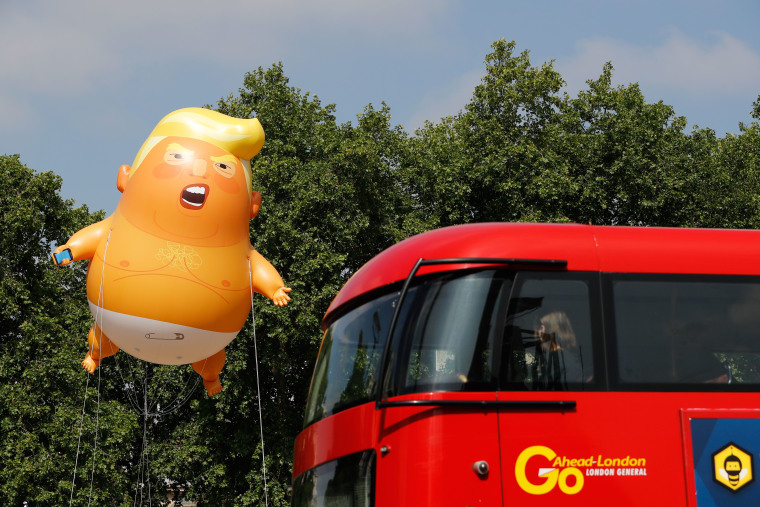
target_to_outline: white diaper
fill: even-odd
[[[152,363],[177,365],[192,363],[209,357],[227,346],[237,336],[235,332],[227,333],[211,331],[119,313],[99,308],[91,302],[89,302],[91,312],[106,336],[123,351],[138,358]]]

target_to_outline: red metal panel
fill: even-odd
[[[379,414],[379,447],[388,446],[388,454],[378,453],[376,506],[423,505],[494,506],[502,503],[500,458],[499,460],[497,413],[495,408],[420,407],[394,407],[382,409]],[[440,393],[433,395],[417,395],[399,399],[495,399],[494,393]],[[473,463],[487,461],[490,473],[482,477],[473,470]]]
[[[294,449],[294,467],[293,474],[294,478],[310,468],[345,455],[369,449],[375,447],[376,437],[375,423],[377,418],[373,402],[342,411],[313,424],[308,427],[297,436]]]
[[[378,410],[370,403],[344,411],[312,425],[299,435],[296,442],[294,477],[312,467],[344,455],[372,448],[377,451],[377,506],[416,505],[500,505],[503,491],[504,506],[606,505],[613,499],[616,506],[664,505],[683,506],[688,504],[687,491],[693,491],[693,469],[680,463],[691,450],[682,428],[683,413],[694,415],[696,407],[703,416],[745,411],[756,415],[760,393],[501,392],[495,396],[500,400],[575,400],[577,404],[575,411],[518,410],[485,408],[395,407]],[[552,476],[538,477],[539,468],[556,468],[556,478],[567,468],[577,468],[583,478],[582,487],[574,495],[562,491],[559,478],[553,488],[542,494],[529,494],[519,484],[516,475],[519,455],[537,446],[551,449],[561,462],[556,463],[538,454],[528,459],[524,468],[526,479],[538,487]],[[393,399],[484,399],[494,397],[494,393],[436,393],[415,395]],[[482,479],[472,471],[472,463],[486,459],[490,467],[489,477]],[[576,484],[572,474],[565,472],[564,485],[571,490]],[[390,449],[384,456],[381,450],[384,445]]]
[[[586,226],[573,224],[528,224],[482,223],[443,228],[418,235],[401,242],[379,254],[353,275],[331,304],[325,316],[354,298],[374,289],[405,279],[418,259],[486,257],[544,259],[562,259],[568,261],[567,269],[577,271],[592,271],[650,273],[760,274],[760,231]],[[428,267],[420,273],[452,269],[463,269],[465,265]]]
[[[370,403],[341,412],[310,426],[296,438],[293,478],[313,467],[347,454],[373,448],[377,454],[376,485],[376,506],[421,505],[433,505],[492,506],[501,504],[501,475],[498,436],[497,414],[495,408],[423,407],[392,407],[375,410],[375,403]],[[495,393],[430,393],[401,397],[393,399],[495,400]],[[474,462],[485,460],[491,469],[484,478],[472,469]]]
[[[688,472],[680,463],[685,453],[681,422],[681,409],[695,407],[720,408],[757,407],[760,402],[760,393],[628,393],[622,392],[582,393],[524,393],[500,392],[498,398],[506,400],[536,399],[577,400],[577,409],[571,412],[534,412],[501,410],[499,416],[505,505],[606,505],[613,499],[616,506],[664,505],[687,505],[687,479],[690,472],[693,483],[693,469]],[[556,481],[552,489],[540,494],[532,494],[521,487],[517,476],[522,468],[530,485],[540,487],[547,481]],[[561,487],[563,472],[567,478],[567,489],[572,490],[576,483],[571,473],[562,471],[575,467],[583,477],[583,484],[576,493],[564,492]],[[541,455],[537,446],[548,448],[556,455],[551,460]],[[540,468],[557,469],[539,478]],[[521,469],[519,458],[524,453],[523,457],[532,456]]]
[[[593,233],[597,240],[601,270],[607,272],[705,274],[740,274],[753,275],[760,274],[760,231],[740,230],[610,227],[593,227]]]

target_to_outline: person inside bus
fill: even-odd
[[[555,311],[541,317],[536,327],[536,334],[538,341],[535,365],[538,388],[542,390],[568,390],[569,385],[580,383],[584,381],[582,358],[576,337],[569,319],[565,312]]]
[[[705,347],[693,346],[688,346],[680,349],[676,371],[676,382],[681,383],[730,383],[730,372],[723,363],[716,358],[715,354]]]

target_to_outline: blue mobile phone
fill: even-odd
[[[73,258],[70,249],[66,248],[68,249],[66,249],[59,253],[54,253],[53,255],[56,262],[56,264],[60,265],[64,260],[69,260],[69,261],[73,260]]]

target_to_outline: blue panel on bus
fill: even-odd
[[[697,500],[698,507],[721,506],[737,506],[760,505],[760,481],[755,480],[760,449],[760,419],[726,418],[695,418],[690,420]]]

